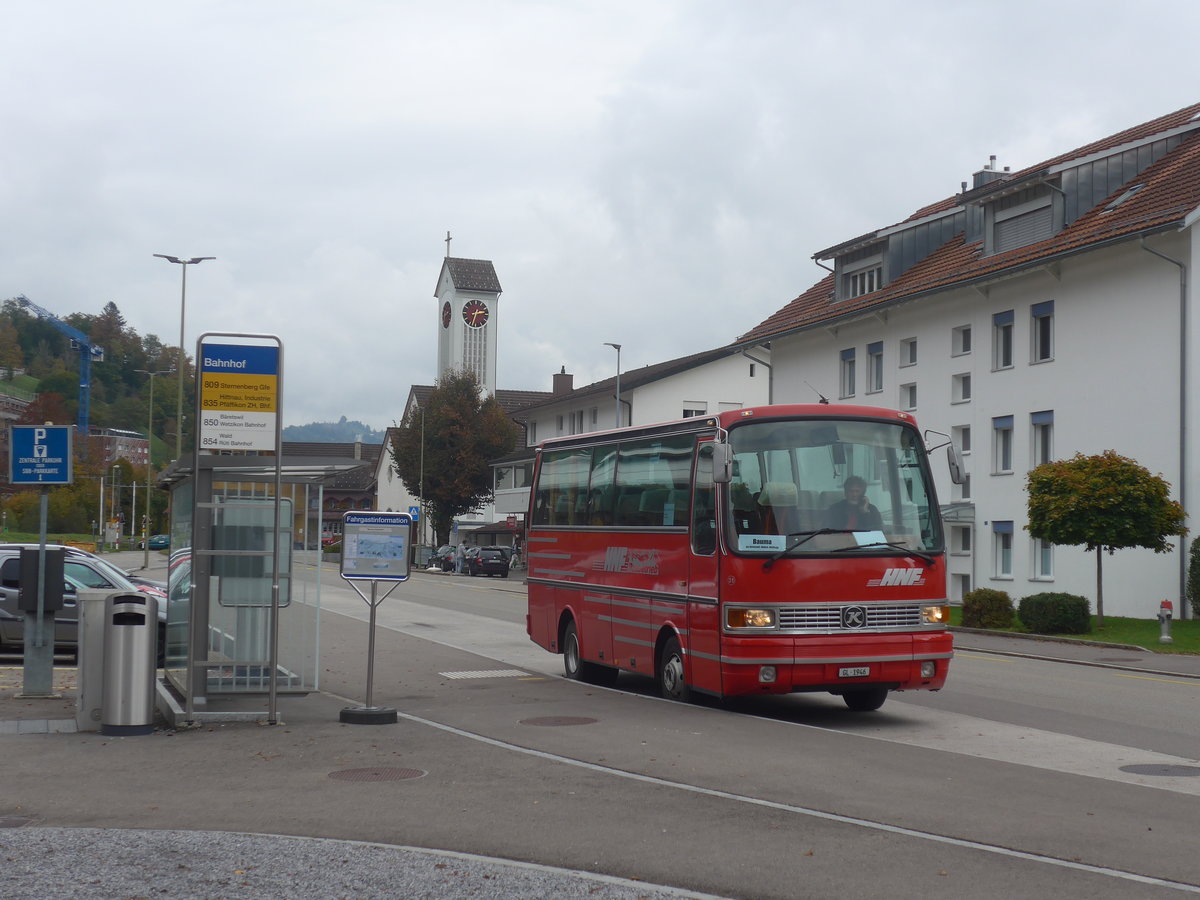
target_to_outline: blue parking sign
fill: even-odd
[[[12,425],[10,429],[10,454],[9,479],[11,484],[70,484],[73,480],[72,443],[73,426],[32,426]]]

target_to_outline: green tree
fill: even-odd
[[[429,506],[429,516],[438,543],[447,540],[453,519],[474,509],[491,499],[493,482],[490,461],[513,451],[517,440],[517,428],[492,395],[481,399],[478,381],[471,372],[451,372],[438,380],[423,410],[414,408],[400,425],[392,449],[392,466],[411,494],[421,497]]]
[[[1111,554],[1118,549],[1144,547],[1159,553],[1172,551],[1168,537],[1186,535],[1182,505],[1169,498],[1170,485],[1160,476],[1154,475],[1134,461],[1109,450],[1090,457],[1079,453],[1070,459],[1045,463],[1030,471],[1027,477],[1029,532],[1033,537],[1062,545],[1083,545],[1087,551],[1096,551],[1096,607],[1098,625],[1103,623],[1102,550]]]

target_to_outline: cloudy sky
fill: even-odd
[[[286,345],[284,424],[354,418],[381,429],[399,418],[410,383],[431,383],[436,373],[436,280],[450,230],[452,255],[493,260],[501,285],[499,386],[544,391],[561,365],[582,385],[613,374],[615,341],[628,369],[719,346],[747,331],[821,277],[812,254],[950,195],[994,154],[1014,170],[1200,99],[1195,63],[1200,4],[1192,2],[870,2],[651,0],[440,2],[271,0],[111,2],[0,2],[0,299],[22,293],[55,313],[96,313],[113,300],[136,331],[178,343],[180,269],[151,254],[217,257],[188,271],[187,345],[204,331],[277,333]]]

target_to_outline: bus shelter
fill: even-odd
[[[318,689],[319,616],[321,601],[321,514],[325,481],[364,462],[354,458],[284,457],[280,464],[278,522],[275,518],[276,459],[272,456],[199,455],[173,464],[159,481],[171,494],[171,513],[166,646],[164,669],[168,687],[182,700],[188,720],[238,718],[227,711],[216,713],[213,701],[242,695],[267,694],[270,682],[275,543],[279,549],[278,644],[275,655],[276,691],[298,695]]]

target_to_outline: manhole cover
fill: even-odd
[[[520,724],[535,726],[570,726],[592,724],[598,721],[597,719],[585,717],[555,716],[546,716],[520,720]]]
[[[0,828],[13,828],[25,826],[32,823],[33,819],[26,817],[0,817]]]
[[[1120,771],[1132,774],[1155,776],[1170,776],[1177,777],[1200,776],[1200,766],[1196,766],[1161,764],[1137,764],[1120,767]]]
[[[381,767],[379,768],[364,768],[341,770],[329,773],[328,777],[334,780],[343,781],[366,782],[394,781],[419,778],[428,774],[424,770],[404,768]]]

